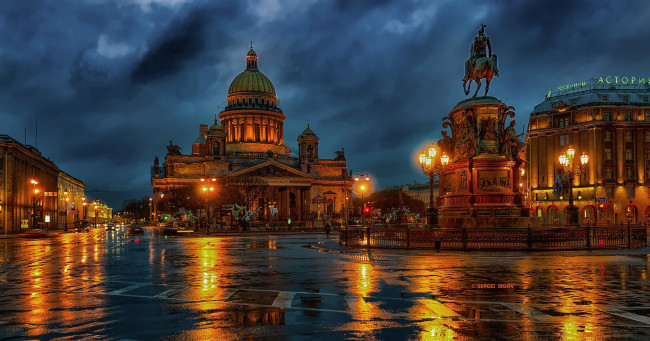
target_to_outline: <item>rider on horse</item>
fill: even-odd
[[[489,57],[492,55],[492,51],[490,42],[489,38],[485,34],[485,29],[486,25],[482,24],[480,29],[479,29],[478,33],[470,47],[470,58],[466,61],[465,74],[465,78],[464,80],[468,78],[470,71],[474,68],[476,60],[481,57]]]
[[[475,98],[481,86],[481,79],[484,79],[486,83],[485,88],[485,96],[487,96],[491,80],[495,76],[499,76],[497,65],[497,58],[496,54],[492,54],[492,50],[490,40],[485,34],[485,29],[486,25],[482,24],[471,46],[470,51],[470,57],[465,64],[465,75],[463,79],[463,87],[465,94],[469,94],[471,86],[471,82],[475,82],[478,85],[473,97]],[[465,88],[468,81],[469,85]]]

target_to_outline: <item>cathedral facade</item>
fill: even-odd
[[[319,138],[308,126],[297,139],[299,149],[294,153],[285,145],[283,126],[286,117],[278,105],[278,100],[273,84],[257,67],[258,57],[252,46],[246,56],[246,69],[231,82],[227,96],[227,106],[218,115],[221,125],[216,118],[211,126],[202,124],[198,130],[198,137],[192,145],[191,155],[181,155],[179,147],[170,143],[162,166],[155,158],[151,174],[151,183],[153,187],[153,206],[154,218],[166,213],[159,204],[164,197],[182,188],[190,194],[195,194],[199,200],[205,199],[200,189],[206,179],[219,191],[230,179],[239,178],[254,179],[266,188],[247,209],[257,213],[250,219],[254,222],[291,219],[298,220],[319,217],[331,217],[332,213],[343,214],[349,206],[351,183],[343,150],[335,152],[335,158],[323,159],[319,157]],[[219,193],[223,197],[229,193]],[[205,197],[207,204],[211,199]]]

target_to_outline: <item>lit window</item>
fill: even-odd
[[[629,161],[632,160],[633,160],[633,156],[632,149],[628,148],[626,148],[625,151],[625,159]]]
[[[632,142],[632,132],[630,131],[625,131],[625,142]]]
[[[613,178],[613,171],[611,166],[607,166],[609,167],[605,167],[604,171],[605,179],[610,180],[614,179]]]
[[[610,121],[610,114],[609,112],[605,112],[604,115],[604,121]]]
[[[612,160],[612,150],[610,148],[606,148],[605,151],[605,160]]]
[[[611,131],[604,131],[604,141],[608,141],[606,142],[612,141],[612,135]]]
[[[604,94],[602,95],[601,96],[601,100],[604,101],[608,101],[608,95]]]

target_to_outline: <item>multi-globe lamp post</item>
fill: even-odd
[[[354,181],[358,183],[358,184],[357,188],[361,195],[361,201],[362,205],[361,212],[361,224],[363,225],[365,220],[366,208],[364,200],[364,194],[369,188],[368,182],[370,179],[369,175],[366,173],[361,173],[355,175]]]
[[[429,147],[421,151],[418,157],[418,161],[424,174],[429,177],[430,190],[429,197],[429,206],[427,214],[429,227],[433,227],[438,225],[438,213],[435,207],[433,192],[433,185],[435,177],[440,175],[442,171],[442,167],[447,165],[450,157],[445,154],[438,157],[438,152],[433,143]]]
[[[578,208],[573,205],[573,195],[572,188],[575,177],[580,175],[585,169],[585,166],[588,162],[588,155],[584,152],[580,158],[580,163],[574,162],[575,152],[574,147],[570,147],[564,154],[559,155],[559,162],[563,167],[562,171],[566,176],[568,180],[569,202],[569,206],[567,207],[568,223],[570,225],[579,225],[578,214]]]
[[[215,187],[214,183],[216,182],[216,178],[211,178],[212,185],[207,179],[203,178],[202,178],[200,179],[203,184],[201,187],[201,190],[204,194],[206,206],[206,234],[210,233],[209,232],[209,228],[210,224],[209,217],[210,216],[209,211],[208,198],[208,194],[215,191]]]

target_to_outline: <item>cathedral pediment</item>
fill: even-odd
[[[269,178],[277,178],[282,177],[289,178],[311,178],[306,174],[290,167],[277,162],[269,161],[240,171],[229,175],[232,176],[247,176]]]

